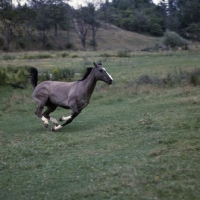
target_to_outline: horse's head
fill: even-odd
[[[95,76],[96,80],[100,80],[105,82],[109,85],[112,84],[113,78],[111,76],[102,65],[101,61],[100,61],[96,64],[94,61],[95,71]]]

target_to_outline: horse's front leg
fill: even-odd
[[[55,126],[50,130],[55,131],[59,129],[60,129],[73,121],[75,117],[77,117],[80,113],[82,109],[78,109],[78,107],[75,101],[73,102],[72,102],[69,104],[72,111],[73,111],[71,115],[67,117],[62,117],[61,116],[60,121],[66,120],[66,122],[64,124]]]
[[[80,113],[81,112],[73,112],[72,115],[71,115],[65,118],[67,118],[67,119],[65,123],[61,125],[56,125],[53,127],[52,128],[52,129],[50,130],[55,131],[62,128],[63,127],[72,122],[74,118],[78,116]]]
[[[59,120],[59,121],[63,122],[61,121],[66,121],[70,119],[72,116],[71,114],[70,116],[64,117],[66,116],[62,116]]]
[[[78,108],[78,112],[80,112],[83,108],[87,106],[87,104],[85,100],[80,100],[79,102],[78,100],[78,104],[76,101],[76,105]],[[58,120],[62,122],[63,121],[67,121],[72,118],[72,115],[69,116],[65,117],[67,116],[63,116]],[[76,109],[75,107],[74,111]]]

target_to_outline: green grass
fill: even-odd
[[[101,59],[98,52],[88,60],[92,62],[100,59],[115,81],[110,87],[103,83],[98,83],[89,105],[71,124],[56,132],[51,132],[49,128],[45,129],[41,121],[34,114],[36,106],[31,97],[32,89],[23,90],[6,87],[0,87],[0,181],[0,199],[108,199],[193,199],[199,199],[200,193],[200,113],[200,92],[199,87],[194,87],[187,85],[183,87],[162,88],[145,85],[137,88],[133,85],[129,84],[132,79],[141,75],[150,73],[159,76],[163,76],[167,73],[174,73],[175,67],[191,70],[199,66],[199,54],[176,54],[170,55],[162,54],[141,54],[126,58],[112,57]],[[78,58],[74,58],[74,66],[82,68],[83,56],[77,53]],[[57,109],[52,116],[57,118],[70,112],[63,109]],[[65,63],[65,58],[49,60],[49,66],[54,62]],[[44,68],[48,67],[47,62]]]

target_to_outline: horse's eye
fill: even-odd
[[[102,73],[103,71],[101,68],[100,72]]]

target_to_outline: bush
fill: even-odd
[[[53,56],[49,54],[38,54],[36,57],[36,58],[41,59],[46,59],[53,58]]]
[[[121,51],[120,50],[117,54],[118,57],[131,57],[130,52],[131,51],[125,50]]]
[[[191,23],[188,27],[183,30],[183,34],[184,34],[186,38],[192,39],[200,41],[200,24],[195,23]]]
[[[183,71],[180,69],[179,68],[179,73],[176,69],[174,74],[167,74],[164,78],[152,76],[150,75],[143,75],[139,77],[135,80],[132,80],[134,81],[129,83],[132,85],[143,85],[147,84],[152,85],[156,85],[160,87],[166,86],[171,87],[177,86],[179,85],[181,86],[187,84],[187,85],[198,86],[200,85],[200,68],[197,68],[191,71]]]
[[[70,58],[77,58],[79,56],[75,54],[70,56],[72,57]]]
[[[70,54],[65,52],[61,54],[61,58],[62,56],[64,58],[70,56],[68,55]]]
[[[103,53],[99,55],[102,57],[113,57],[115,56],[107,53]]]
[[[1,69],[0,72],[0,86],[6,85],[6,81],[7,77],[5,71],[5,69]]]
[[[150,29],[151,35],[155,36],[159,36],[157,37],[162,36],[163,36],[163,31],[160,25],[156,23],[155,23],[151,25]]]
[[[4,60],[15,60],[17,58],[13,55],[3,55],[2,58]]]
[[[66,68],[54,68],[53,70],[49,71],[44,71],[39,73],[39,80],[41,81],[52,80],[57,81],[68,80],[68,81],[72,79],[73,78],[75,73],[74,70]]]
[[[69,42],[67,44],[66,42],[65,48],[69,50],[71,49],[71,50],[75,48],[74,44],[73,44]]]
[[[47,43],[45,46],[45,49],[48,50],[53,50],[54,48],[54,47],[51,43]]]
[[[10,85],[14,87],[15,88],[25,88],[28,82],[27,79],[29,66],[8,66],[10,67],[2,68],[0,70],[0,86],[5,85]]]
[[[4,45],[4,40],[1,36],[0,38],[0,47],[3,47]]]
[[[170,45],[172,48],[177,46],[181,47],[182,46],[187,46],[189,44],[187,40],[183,38],[178,34],[174,32],[169,31],[165,31],[167,32],[164,35],[163,44],[168,45],[166,46]]]
[[[24,38],[20,38],[16,43],[16,49],[25,49],[27,45],[27,42],[25,38],[23,37]]]

